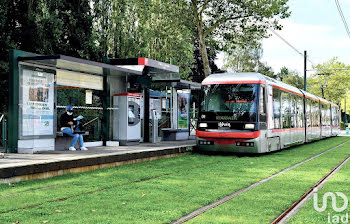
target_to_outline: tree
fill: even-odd
[[[308,86],[307,87],[307,91],[319,96],[322,97],[320,85],[324,83],[326,78],[325,76],[320,76],[317,74],[324,73],[329,73],[330,75],[325,88],[324,87],[324,92],[325,98],[330,100],[335,103],[339,104],[348,92],[349,90],[350,82],[350,65],[346,65],[338,60],[339,59],[335,57],[326,62],[322,64],[315,66],[316,71],[307,81]],[[349,69],[349,70],[341,70],[343,69]]]
[[[106,57],[120,58],[141,57],[146,57],[180,66],[180,74],[182,78],[187,78],[190,71],[191,64],[193,63],[193,49],[192,26],[187,24],[192,23],[191,18],[182,15],[188,13],[189,8],[185,0],[174,1],[168,0],[163,1],[157,0],[94,0],[95,24],[95,32],[98,38],[97,42],[100,47],[100,54]]]
[[[279,70],[281,71],[277,73],[274,78],[285,83],[293,86],[299,89],[303,89],[304,85],[304,81],[297,71],[290,70],[286,67],[284,66]]]
[[[302,77],[296,72],[290,72],[284,77],[283,82],[285,83],[293,86],[299,89],[303,89],[304,87],[304,82],[303,77]]]
[[[259,43],[255,45],[237,46],[236,48],[229,51],[230,52],[225,58],[225,63],[224,68],[234,72],[258,72],[262,74],[271,77],[275,77],[271,67],[260,61],[263,53],[263,50],[260,43]]]
[[[271,28],[276,29],[281,29],[281,27],[278,23],[278,18],[285,18],[289,16],[287,1],[289,0],[276,0],[272,1],[260,0],[248,0],[244,1],[238,0],[191,0],[190,2],[198,39],[199,43],[199,47],[203,62],[205,76],[210,75],[210,70],[206,44],[206,38],[211,34],[220,44],[220,48],[223,50],[231,49],[235,45],[240,44],[240,45],[257,41],[267,36],[267,29]]]
[[[203,62],[201,59],[200,51],[199,50],[199,46],[198,42],[196,42],[194,48],[194,62],[191,67],[191,71],[189,76],[192,78],[192,81],[201,83],[205,77],[204,70]],[[219,69],[215,63],[216,55],[217,55],[217,51],[215,46],[211,46],[213,47],[207,47],[208,56],[210,68],[213,73],[221,73],[226,71],[224,71]]]
[[[274,78],[280,81],[283,81],[284,77],[286,77],[289,73],[289,71],[287,67],[283,66],[280,70],[281,71],[277,73]]]

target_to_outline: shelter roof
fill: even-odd
[[[33,64],[52,67],[59,69],[63,69],[71,71],[91,74],[100,75],[124,75],[128,74],[141,75],[142,72],[116,66],[104,63],[97,62],[68,56],[62,55],[51,55],[47,56],[39,56],[19,57],[18,60],[23,62],[27,62]]]

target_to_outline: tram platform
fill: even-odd
[[[186,140],[182,141],[167,141],[156,143],[142,143],[138,145],[132,146],[104,147],[90,147],[88,151],[43,151],[37,154],[21,154],[15,153],[5,154],[3,158],[0,158],[0,183],[9,183],[33,179],[46,178],[71,173],[83,172],[103,168],[112,167],[144,161],[149,161],[161,158],[171,157],[190,152],[190,151],[195,144],[195,140]]]

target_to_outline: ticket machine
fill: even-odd
[[[139,144],[141,137],[140,105],[141,94],[137,93],[124,93],[120,94],[115,94],[113,97],[114,112],[113,121],[113,140],[119,141],[119,144],[123,146],[128,145],[132,145]]]

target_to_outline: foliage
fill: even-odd
[[[200,46],[200,50],[203,61],[205,74],[207,77],[210,73],[208,58],[206,48],[206,42],[209,35],[212,35],[212,39],[217,41],[221,50],[228,51],[238,44],[239,45],[243,45],[249,43],[255,43],[262,38],[267,36],[267,29],[281,29],[281,27],[278,23],[278,19],[282,19],[288,17],[289,15],[287,3],[288,0],[277,0],[273,1],[257,0],[248,0],[244,1],[238,0],[191,0],[190,3]]]
[[[188,6],[184,0],[177,1],[165,0],[167,1],[153,0],[96,0],[94,3],[94,16],[95,24],[94,28],[97,36],[97,43],[100,47],[100,55],[104,57],[124,58],[139,57],[146,57],[180,66],[180,74],[182,78],[187,79],[190,71],[190,66],[193,62],[193,43],[192,32],[188,25],[193,22],[182,14],[188,14]]]
[[[224,68],[234,72],[258,72],[262,74],[271,77],[275,77],[271,67],[267,66],[265,63],[261,62],[261,59],[263,52],[260,42],[259,44],[253,45],[238,46],[234,49],[231,49],[229,54],[226,56]]]
[[[180,72],[181,78],[189,80],[197,75],[196,80],[201,81],[203,77],[209,74],[206,69],[210,67],[213,72],[219,71],[214,62],[218,50],[229,50],[247,43],[255,43],[266,35],[266,31],[269,27],[280,29],[277,20],[289,16],[286,0],[267,1],[261,0],[240,1],[236,0],[225,1],[203,0],[181,0],[177,1],[167,0],[83,0],[76,1],[60,0],[51,1],[39,0],[3,0],[0,9],[0,96],[2,100],[0,111],[7,111],[6,107],[8,103],[8,49],[17,49],[45,55],[60,54],[97,61],[103,61],[108,57],[117,58],[146,57],[180,66]],[[271,68],[259,62],[259,67],[263,74],[268,74]]]
[[[204,71],[204,67],[202,59],[200,54],[199,45],[198,41],[197,40],[194,46],[194,52],[193,54],[194,58],[194,62],[191,67],[190,77],[192,77],[192,81],[196,82],[201,83],[205,77]],[[210,68],[212,73],[221,73],[226,71],[224,71],[219,69],[215,63],[215,61],[218,51],[217,52],[217,47],[218,46],[214,45],[212,46],[208,46],[207,49],[209,62]]]
[[[339,104],[345,96],[349,89],[350,83],[350,74],[349,70],[341,70],[344,69],[350,69],[350,66],[345,64],[341,62],[335,57],[326,62],[322,64],[315,66],[316,71],[307,81],[308,87],[307,85],[307,90],[312,93],[321,97],[322,95],[320,86],[326,82],[326,76],[319,76],[318,74],[326,73],[330,74],[329,78],[324,89],[325,98],[330,100],[335,103]]]
[[[277,73],[275,77],[276,79],[300,89],[303,89],[304,87],[304,81],[303,77],[300,76],[297,71],[291,71],[286,67],[285,66],[281,68],[279,73]]]

